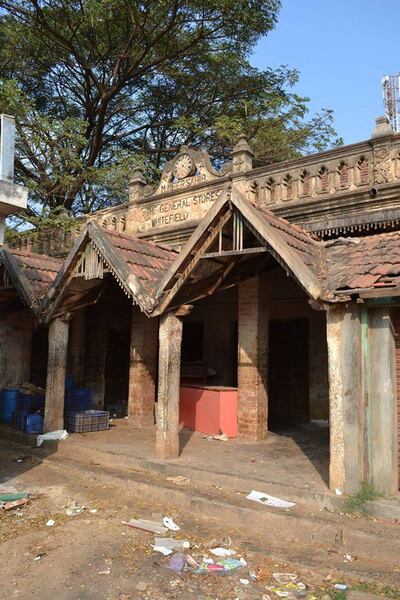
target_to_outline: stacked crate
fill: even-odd
[[[70,432],[87,432],[104,430],[109,428],[109,414],[107,411],[93,410],[94,401],[93,390],[85,388],[75,389],[66,389],[65,404],[65,411],[64,418],[65,428]]]

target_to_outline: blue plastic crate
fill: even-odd
[[[18,430],[24,432],[25,426],[25,418],[28,416],[29,412],[28,410],[24,410],[20,411],[16,411],[16,426]]]
[[[65,415],[65,428],[70,432],[77,432],[81,433],[86,432],[101,431],[109,428],[109,411],[91,410],[79,412],[67,412]]]
[[[24,427],[23,431],[27,434],[39,434],[43,433],[43,416],[38,414],[28,414],[24,416]]]

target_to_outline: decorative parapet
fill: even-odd
[[[20,239],[18,245],[32,250],[57,255],[65,254],[82,226],[93,219],[105,228],[179,246],[185,241],[227,186],[237,186],[248,199],[309,230],[327,236],[376,228],[400,226],[400,134],[393,134],[384,118],[379,118],[370,140],[289,161],[252,169],[253,152],[245,137],[241,135],[232,152],[232,163],[218,170],[213,167],[208,152],[183,146],[178,154],[165,165],[158,185],[154,188],[147,185],[142,172],[138,167],[131,175],[129,202],[81,218],[77,231],[68,232],[61,241],[60,234],[43,237],[28,233]]]
[[[259,189],[259,201],[270,208],[274,205],[292,202],[305,202],[311,199],[317,201],[325,197],[343,195],[365,189],[371,189],[377,186],[393,182],[400,181],[400,135],[393,136],[388,139],[373,140],[294,160],[253,170],[249,176],[251,183],[256,183]]]
[[[249,199],[310,230],[329,235],[365,228],[368,224],[400,223],[400,208],[398,204],[400,180],[400,134],[394,135],[383,118],[379,118],[370,140],[289,161],[252,169],[252,151],[243,135],[233,150],[233,165],[225,166],[220,172],[213,168],[207,152],[184,147],[164,168],[159,185],[154,189],[146,186],[141,172],[136,172],[131,183],[130,202],[92,215],[103,227],[178,245],[185,240],[227,186],[237,185]]]

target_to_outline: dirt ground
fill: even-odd
[[[0,597],[39,600],[159,600],[177,598],[181,600],[222,600],[227,599],[274,600],[280,597],[317,599],[324,598],[400,598],[400,589],[395,586],[400,577],[400,568],[390,575],[358,570],[356,557],[336,557],[330,561],[307,555],[300,561],[301,549],[296,549],[297,562],[291,564],[288,557],[273,555],[235,527],[223,528],[205,517],[199,520],[190,515],[177,512],[173,506],[156,506],[149,497],[138,503],[136,499],[102,480],[98,471],[65,469],[59,464],[40,463],[25,447],[0,445],[2,493],[10,490],[27,491],[32,495],[28,504],[18,509],[0,512]],[[247,566],[229,575],[199,575],[185,570],[179,576],[167,568],[169,558],[155,552],[152,547],[154,535],[130,528],[121,522],[134,518],[151,518],[154,511],[171,516],[182,528],[173,536],[190,541],[191,547],[187,552],[197,559],[210,554],[210,549],[217,546],[229,547],[247,562]],[[286,587],[277,583],[273,576],[276,572],[297,574],[296,586]],[[73,502],[86,508],[80,515],[68,516],[65,511]],[[335,590],[334,583],[346,583],[350,590],[345,594]],[[55,525],[46,525],[52,519]],[[255,573],[256,579],[252,580],[251,573]]]

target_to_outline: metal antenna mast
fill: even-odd
[[[393,76],[385,75],[382,79],[382,92],[385,108],[386,116],[393,131],[396,133],[400,132],[400,74],[392,75]]]

